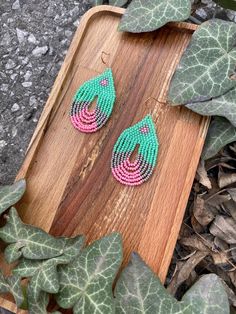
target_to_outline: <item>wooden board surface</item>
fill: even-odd
[[[196,26],[184,23],[172,23],[155,32],[144,34],[127,34],[118,32],[117,27],[124,10],[107,6],[92,8],[83,18],[77,31],[44,110],[30,145],[24,162],[17,178],[27,177],[27,192],[17,207],[22,219],[26,222],[40,227],[54,235],[62,235],[73,236],[77,234],[85,234],[89,242],[113,231],[121,232],[124,245],[124,259],[126,264],[131,251],[138,251],[145,260],[160,277],[163,282],[170,263],[203,144],[208,124],[208,120],[182,107],[171,107],[166,104],[166,96],[170,80],[185,48],[189,42]],[[149,181],[138,187],[129,187],[119,184],[111,174],[110,162],[113,146],[122,131],[140,120],[150,112],[155,120],[160,146],[157,168]],[[101,60],[102,51],[110,54],[106,58],[113,70],[117,95],[117,99],[112,116],[107,125],[95,134],[83,134],[74,129],[69,120],[69,110],[74,93],[81,83],[106,69]],[[14,304],[1,298],[0,305],[12,310],[16,310]]]

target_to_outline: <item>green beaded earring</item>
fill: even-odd
[[[71,121],[74,127],[82,132],[89,133],[95,132],[99,129],[106,123],[110,116],[112,112],[116,96],[113,77],[111,68],[107,68],[102,74],[90,80],[85,82],[79,89],[76,93],[71,107],[70,116]],[[95,109],[89,111],[88,108],[91,104],[96,96],[98,97]]]
[[[115,145],[113,150],[111,164],[112,172],[114,176],[119,182],[123,184],[132,186],[139,185],[148,180],[152,174],[157,162],[158,148],[159,145],[154,123],[152,119],[151,115],[147,115],[143,120],[123,131],[119,137]],[[139,144],[139,147],[137,159],[133,162],[131,162],[130,158],[137,144]]]

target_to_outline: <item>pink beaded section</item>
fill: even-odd
[[[140,185],[149,179],[152,174],[156,164],[158,152],[158,141],[156,133],[154,124],[150,115],[147,115],[143,120],[131,127],[123,131],[117,141],[113,149],[111,165],[112,173],[116,179],[116,180],[125,185],[134,186]],[[137,145],[139,145],[138,155],[135,161],[131,161],[131,157]]]

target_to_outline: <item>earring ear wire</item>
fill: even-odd
[[[104,59],[104,55],[109,56],[110,58],[110,53],[106,53],[105,51],[102,51],[101,55],[101,59],[102,63],[108,67],[110,67],[109,62],[106,62]]]

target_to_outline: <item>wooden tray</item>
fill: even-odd
[[[164,281],[174,249],[207,130],[208,119],[198,115],[183,107],[171,107],[166,104],[166,96],[170,80],[183,52],[191,38],[195,25],[184,23],[172,23],[155,32],[143,34],[130,34],[117,32],[117,27],[124,10],[109,6],[100,6],[90,10],[83,17],[53,88],[29,147],[23,164],[17,178],[27,177],[27,192],[17,207],[23,220],[28,223],[38,226],[54,235],[68,235],[85,234],[89,242],[113,231],[121,232],[124,243],[124,258],[126,264],[131,251],[138,251],[144,259],[160,277]],[[113,145],[121,132],[144,117],[148,113],[152,113],[155,120],[160,143],[158,166],[150,180],[140,187],[127,187],[120,184],[113,178],[110,168],[110,162]],[[70,123],[68,114],[73,95],[81,83],[103,71],[105,67],[101,60],[102,52],[111,54],[108,60],[113,70],[117,94],[117,99],[113,114],[107,125],[98,132],[90,135],[79,133]],[[0,299],[0,305],[13,311],[17,310],[10,298]],[[1,258],[1,267],[6,268]],[[149,97],[154,97],[146,102]]]

